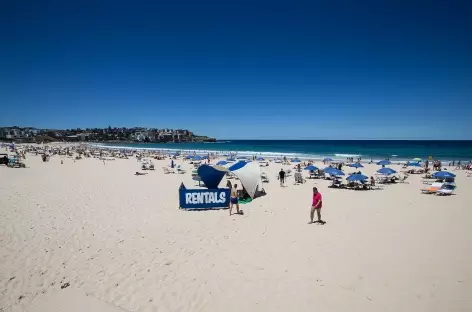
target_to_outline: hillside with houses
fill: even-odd
[[[15,126],[11,127],[0,127],[0,140],[8,141],[23,142],[65,141],[68,142],[80,141],[87,142],[129,142],[152,143],[172,143],[195,142],[215,142],[217,139],[204,136],[199,136],[188,130],[180,129],[163,129],[138,127],[128,128],[123,127],[119,128],[109,126],[108,128],[64,129],[66,130],[50,129],[39,129],[31,127],[20,127]]]

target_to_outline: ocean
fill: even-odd
[[[379,160],[388,158],[392,160],[407,160],[418,157],[424,159],[431,157],[444,161],[460,160],[465,161],[472,160],[472,141],[443,141],[425,140],[421,141],[393,140],[223,140],[215,143],[133,143],[129,144],[119,143],[102,143],[93,145],[121,149],[133,149],[160,150],[172,152],[180,151],[194,153],[218,153],[223,154],[236,153],[243,156],[282,157],[286,156],[288,158],[299,157],[305,159],[322,159],[326,157],[343,160],[349,157],[360,158],[364,161]]]

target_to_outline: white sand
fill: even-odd
[[[145,176],[133,176],[140,166],[134,159],[110,161],[105,165],[97,159],[85,159],[75,162],[71,159],[54,156],[49,163],[42,163],[40,157],[27,154],[27,169],[11,169],[0,165],[0,311],[22,311],[44,295],[57,293],[66,282],[72,289],[129,311],[429,311],[472,311],[472,178],[466,178],[465,172],[457,172],[457,195],[446,197],[420,194],[421,175],[409,177],[410,184],[391,185],[380,191],[357,191],[328,189],[329,181],[314,180],[295,186],[290,178],[288,188],[280,188],[275,176],[281,165],[263,168],[272,180],[265,187],[268,195],[242,207],[245,214],[228,217],[228,210],[208,211],[183,211],[178,209],[178,186],[182,180],[190,188],[193,184],[190,175],[164,175],[161,167],[170,161],[154,161],[157,170]],[[323,217],[327,225],[308,225],[312,186],[318,186],[324,198]],[[371,174],[379,167],[370,165],[361,172]]]

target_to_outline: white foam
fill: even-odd
[[[334,154],[326,154],[322,155],[318,154],[313,154],[290,152],[270,152],[252,151],[248,150],[244,151],[240,151],[218,150],[217,148],[205,149],[175,148],[149,147],[137,147],[100,144],[93,143],[89,146],[100,148],[123,150],[134,151],[132,150],[143,151],[149,151],[171,153],[179,152],[182,154],[194,154],[205,155],[209,153],[212,154],[217,154],[221,156],[231,156],[229,155],[253,157],[254,156],[262,157],[271,159],[276,158],[281,158],[285,157],[288,159],[295,158],[299,158],[302,160],[307,160],[311,159],[316,160],[322,160],[329,156],[335,160],[343,161],[348,157],[357,158],[363,156],[359,154],[336,153]],[[408,159],[395,159],[394,162],[408,161]],[[363,158],[363,162],[369,162],[372,157]],[[381,158],[371,160],[375,162],[385,159],[381,157]],[[443,159],[442,163],[448,163],[449,161]],[[392,157],[397,157],[397,155],[392,155]]]
[[[334,157],[345,157],[343,158],[350,157],[360,157],[363,155],[357,154],[335,154],[337,153],[333,154],[336,156]]]

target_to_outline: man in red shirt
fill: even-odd
[[[316,210],[318,218],[317,222],[321,224],[325,224],[326,222],[322,220],[321,219],[322,198],[321,193],[319,193],[316,187],[313,187],[313,199],[311,209],[310,218],[310,222],[307,223],[310,224],[315,223],[313,222],[315,210]]]

